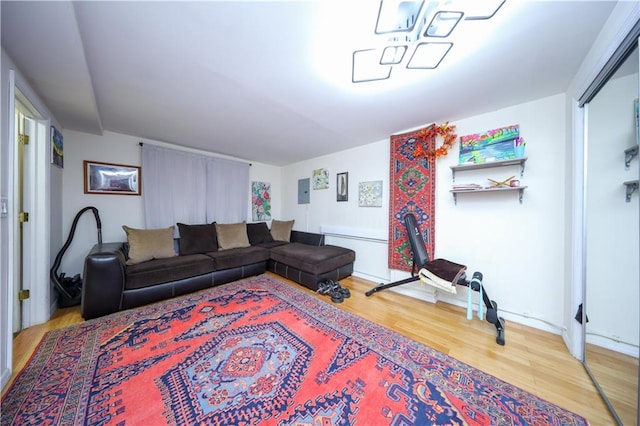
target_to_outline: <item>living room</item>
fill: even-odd
[[[458,165],[458,144],[436,162],[435,221],[435,255],[466,264],[470,271],[482,271],[487,289],[499,303],[501,314],[508,320],[561,335],[571,353],[580,358],[582,326],[574,319],[582,297],[579,256],[574,235],[578,213],[574,206],[578,185],[575,174],[576,154],[573,146],[580,137],[575,120],[574,102],[606,50],[606,45],[617,36],[611,30],[603,32],[570,86],[554,94],[451,119],[458,137],[518,124],[526,142],[526,165],[523,172],[516,166],[505,169],[480,170],[456,175],[456,182],[499,180],[514,175],[527,187],[520,200],[517,192],[459,195],[455,200],[450,191],[453,181],[451,166]],[[358,253],[353,274],[374,283],[395,281],[409,274],[388,267],[389,194],[392,183],[389,179],[390,157],[388,138],[368,141],[361,145],[280,166],[261,162],[261,158],[245,157],[237,160],[251,162],[250,181],[271,183],[271,218],[295,221],[294,230],[325,233],[327,243],[354,249]],[[135,196],[86,195],[83,190],[83,160],[140,166],[140,143],[166,146],[214,156],[218,153],[106,130],[102,135],[62,128],[64,140],[64,169],[52,167],[50,172],[51,202],[50,258],[62,246],[74,216],[81,208],[93,204],[100,212],[104,242],[125,240],[122,225],[144,229],[142,198]],[[95,223],[87,216],[79,222],[75,238],[62,263],[61,270],[70,275],[82,273],[84,257],[96,240]],[[398,292],[431,302],[438,300],[461,306],[466,305],[466,291],[450,297],[418,283],[397,288]],[[318,168],[329,171],[329,188],[310,190],[310,204],[298,204],[298,180],[309,178]],[[382,204],[375,207],[361,207],[358,202],[358,184],[371,181],[382,181]],[[29,90],[29,85],[3,47],[2,76],[4,108],[8,69],[17,69],[17,80]],[[348,202],[336,202],[336,175],[348,172]],[[39,299],[38,306],[48,306],[48,311],[34,310],[31,318],[34,324],[47,319],[55,307],[54,298]],[[2,197],[7,192],[8,136],[2,133]],[[40,109],[49,110],[34,90],[28,98]],[[616,20],[608,22],[606,28],[616,28],[623,19],[622,4]],[[2,224],[3,253],[9,249],[4,237],[8,225]],[[3,273],[3,308],[9,280]],[[392,129],[391,134],[402,133],[418,127]],[[3,338],[3,367],[8,349]],[[7,119],[3,114],[2,128],[8,130]],[[428,121],[417,125],[425,127],[432,123]],[[249,209],[246,221],[252,221]],[[442,122],[451,118],[437,117]],[[3,255],[3,271],[7,270]]]

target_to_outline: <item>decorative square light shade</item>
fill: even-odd
[[[388,65],[399,64],[402,60],[407,49],[408,46],[402,45],[400,46],[387,46],[383,51],[382,56],[380,60],[380,65]]]
[[[433,69],[437,67],[453,45],[452,43],[436,43],[424,42],[417,45],[413,54],[407,65],[407,68],[414,69]]]
[[[379,0],[379,5],[374,34],[363,48],[369,48],[355,51],[353,57],[352,79],[353,83],[388,79],[394,66],[401,66],[410,69],[436,69],[451,49],[455,38],[456,43],[473,43],[473,40],[461,41],[466,35],[459,26],[462,21],[487,20],[493,17],[507,0]],[[464,23],[462,27],[473,25]],[[368,11],[374,13],[375,9]]]
[[[445,37],[449,36],[455,27],[462,18],[463,12],[441,11],[435,14],[431,22],[425,31],[424,36],[435,37]]]
[[[465,6],[464,7],[466,20],[484,20],[492,18],[506,1],[507,0],[485,0],[481,1],[473,0],[468,0],[461,3]]]
[[[381,64],[382,50],[380,49],[368,49],[364,50],[353,51],[352,81],[353,83],[388,79],[391,72],[391,65]]]
[[[397,32],[409,32],[413,30],[414,26],[418,20],[424,0],[381,0],[376,26],[375,30],[376,34],[383,34]]]

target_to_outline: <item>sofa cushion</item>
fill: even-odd
[[[137,229],[126,226],[122,226],[127,236],[128,242],[128,257],[127,264],[131,265],[154,259],[162,259],[176,256],[173,237],[174,225],[167,228],[153,229]]]
[[[225,224],[215,223],[216,228],[218,244],[220,250],[225,250],[250,246],[247,233],[247,227],[245,222],[239,222],[241,223]]]
[[[180,237],[179,242],[179,254],[182,255],[196,254],[200,253],[202,254],[218,250],[218,246],[215,223],[209,224],[189,225],[181,223],[178,223]]]
[[[270,258],[273,260],[315,275],[320,274],[336,269],[354,262],[355,260],[355,253],[353,250],[341,247],[329,245],[317,246],[311,246],[300,243],[291,243],[270,249]]]
[[[193,254],[162,259],[157,259],[128,266],[126,269],[126,280],[125,289],[135,289],[178,280],[212,272],[214,269],[214,263],[211,257],[203,254]]]
[[[271,227],[271,234],[273,239],[277,241],[284,241],[289,242],[292,228],[295,220],[285,221],[273,220]]]
[[[289,242],[281,241],[276,241],[274,240],[270,242],[265,242],[257,244],[255,245],[261,247],[268,249],[272,249],[271,248],[289,244]]]
[[[258,246],[251,246],[249,247],[236,248],[227,250],[222,250],[215,252],[207,253],[213,260],[216,271],[226,269],[247,265],[260,262],[266,262],[269,258],[269,250]]]
[[[247,223],[247,231],[249,242],[252,245],[267,243],[274,241],[272,237],[266,222],[261,222],[257,223]]]

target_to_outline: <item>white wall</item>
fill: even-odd
[[[121,226],[125,225],[136,228],[145,228],[144,222],[142,198],[144,194],[144,180],[142,184],[142,196],[118,195],[84,194],[83,161],[87,160],[130,165],[140,165],[140,142],[161,144],[160,142],[144,140],[136,137],[106,131],[102,136],[68,130],[64,131],[65,163],[63,178],[64,191],[63,198],[63,226],[64,240],[68,237],[75,215],[84,207],[93,206],[98,209],[102,224],[103,242],[110,242],[127,240]],[[85,255],[97,241],[97,233],[95,221],[91,212],[87,211],[80,218],[71,244],[64,256],[59,271],[69,275],[82,274]],[[280,196],[280,168],[253,162],[250,172],[250,180],[268,182],[272,183],[272,197],[274,201],[272,212],[273,217],[278,219],[281,214],[278,200]],[[247,221],[251,221],[251,212],[250,207],[247,213]],[[247,197],[250,197],[249,189]]]
[[[558,95],[453,122],[458,136],[465,135],[514,124],[520,124],[521,134],[527,141],[527,160],[524,176],[520,179],[518,166],[456,173],[456,183],[469,182],[488,184],[487,177],[501,180],[515,174],[526,186],[523,203],[518,202],[517,192],[469,194],[459,194],[456,206],[450,192],[452,177],[450,166],[458,164],[458,142],[447,156],[437,161],[436,220],[435,255],[468,265],[469,272],[483,271],[487,290],[506,317],[556,332],[562,330],[564,275],[565,154],[566,136],[565,96]],[[359,238],[328,237],[328,242],[353,247],[357,253],[354,269],[357,275],[384,282],[405,277],[406,273],[389,270],[387,266],[388,241],[379,241],[379,237],[388,238],[389,156],[389,141],[385,140],[285,167],[283,174],[283,184],[286,193],[283,210],[296,220],[294,228],[316,232],[328,226]],[[313,170],[322,167],[330,169],[330,189],[311,191],[311,204],[297,205],[297,180],[311,176]],[[384,199],[382,208],[358,207],[358,181],[383,180]],[[336,173],[349,171],[349,202],[336,202]],[[415,283],[407,286],[414,295],[429,300],[433,292]],[[452,303],[466,304],[466,290],[461,287],[457,298],[438,296]]]
[[[384,140],[284,167],[282,184],[284,189],[283,210],[288,219],[295,219],[294,229],[305,231],[328,233],[326,243],[350,248],[356,250],[356,260],[354,268],[360,276],[376,281],[390,281],[390,272],[387,266],[387,236],[389,201],[389,140]],[[329,189],[310,189],[310,204],[297,204],[298,179],[311,178],[313,170],[324,168],[329,170]],[[383,182],[383,198],[381,207],[358,207],[358,183],[378,180]],[[348,172],[348,201],[336,202],[337,173]],[[334,233],[349,233],[351,238],[342,238],[332,235]]]
[[[84,194],[83,160],[132,165],[140,165],[140,138],[107,132],[102,136],[74,131],[63,130],[65,150],[65,166],[63,176],[64,191],[63,196],[63,233],[65,241],[69,234],[75,215],[84,207],[93,206],[98,209],[102,225],[103,242],[126,240],[122,225],[138,228],[144,228],[141,196]],[[71,276],[82,272],[84,258],[91,247],[97,243],[97,230],[95,220],[91,212],[87,211],[80,217],[72,243],[64,255],[59,271]],[[144,182],[142,182],[142,192],[144,195]]]
[[[634,193],[630,203],[625,202],[625,188],[621,182],[638,180],[638,158],[633,160],[629,169],[624,168],[624,150],[637,144],[632,101],[638,97],[638,73],[610,80],[588,105],[589,125],[588,129],[587,172],[587,213],[586,217],[587,247],[587,312],[589,319],[587,326],[587,341],[624,352],[625,346],[630,355],[636,356],[640,333],[639,324],[638,300],[640,300],[638,262],[639,211],[638,192]]]
[[[469,266],[470,271],[481,271],[484,275],[484,282],[491,298],[498,302],[501,313],[506,317],[541,328],[559,332],[563,327],[564,252],[565,172],[566,119],[564,105],[564,95],[557,95],[478,116],[457,122],[459,135],[463,135],[511,124],[520,124],[521,136],[525,138],[527,159],[523,176],[519,178],[522,185],[529,186],[524,192],[523,203],[519,205],[516,193],[478,194],[458,195],[458,205],[454,205],[448,192],[448,185],[438,185],[436,223],[436,255],[457,260]],[[515,166],[510,168],[486,169],[456,175],[456,182],[471,182],[486,184],[486,177],[501,181],[513,175],[519,176],[520,168]],[[438,168],[438,183],[450,182],[450,172],[443,167]],[[447,157],[448,165],[456,164],[455,157]],[[457,301],[466,300],[464,291]]]
[[[9,261],[8,257],[9,243],[8,235],[9,225],[7,218],[0,218],[0,325],[0,371],[2,388],[6,384],[10,377],[12,369],[12,349],[11,345],[12,339],[12,324],[11,317],[12,313],[10,295],[11,278],[8,273],[9,267]],[[9,157],[9,145],[10,141],[9,132],[9,60],[2,48],[1,66],[0,103],[0,127],[1,131],[0,138],[0,197],[8,199],[9,188],[8,186],[10,162]]]

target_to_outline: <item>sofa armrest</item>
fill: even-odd
[[[325,238],[324,234],[313,233],[307,232],[291,230],[290,242],[296,242],[314,246],[321,246],[325,245]]]
[[[104,243],[95,245],[85,258],[82,291],[81,315],[86,320],[117,312],[120,308],[125,282],[125,256],[123,243]]]

